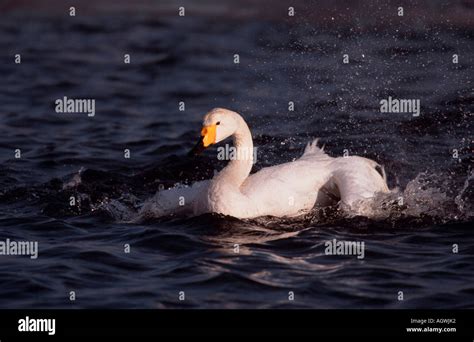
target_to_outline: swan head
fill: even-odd
[[[194,148],[190,151],[190,155],[198,154],[208,147],[212,145],[220,142],[233,135],[237,130],[239,126],[241,118],[240,115],[235,112],[221,108],[215,108],[209,112],[204,116],[200,139]]]

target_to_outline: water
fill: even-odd
[[[294,23],[270,20],[160,17],[141,15],[79,16],[71,20],[58,16],[4,14],[0,21],[0,239],[39,241],[39,259],[15,256],[0,257],[0,308],[431,308],[474,308],[473,170],[472,165],[473,56],[472,27],[460,29],[453,26],[344,27],[319,25],[309,21]],[[217,160],[214,148],[198,159],[185,157],[199,133],[201,116],[216,105],[239,111],[250,125],[258,151],[256,169],[298,158],[309,139],[320,137],[330,155],[354,154],[372,158],[385,166],[391,188],[399,187],[399,194],[375,201],[376,218],[346,217],[336,207],[318,211],[297,220],[266,218],[246,221],[218,216],[149,218],[137,223],[127,223],[157,190],[209,178],[226,163]],[[96,116],[54,113],[54,100],[63,97],[96,99]],[[421,99],[421,115],[380,113],[379,100],[389,97]],[[325,242],[333,239],[365,242],[365,258],[325,255]],[[22,65],[13,65],[12,55],[22,53]],[[123,53],[131,53],[132,64],[123,64]],[[350,64],[341,64],[343,53],[350,53]],[[459,65],[451,62],[453,53],[460,54]],[[69,302],[69,291],[76,291],[76,302]],[[68,205],[71,195],[79,200],[75,207]],[[131,159],[123,158],[124,148],[131,149]],[[185,101],[186,111],[178,111],[178,101]],[[288,111],[288,101],[295,101],[295,112]],[[15,149],[21,149],[22,159],[14,159]],[[185,291],[186,301],[178,301],[179,291]],[[240,54],[240,65],[233,64],[234,54]],[[288,301],[288,291],[295,293],[295,301]],[[124,244],[130,244],[131,253],[124,253]],[[404,301],[397,300],[399,290],[404,292]]]

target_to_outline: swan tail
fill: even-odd
[[[309,142],[306,146],[303,154],[302,157],[313,156],[327,156],[327,155],[324,151],[324,146],[320,147],[318,145],[319,138],[315,138],[312,142]]]

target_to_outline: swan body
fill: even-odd
[[[200,150],[232,136],[237,156],[244,154],[245,158],[237,158],[230,160],[226,167],[209,180],[194,183],[191,187],[180,187],[158,192],[154,199],[146,204],[142,210],[159,216],[180,213],[195,215],[207,213],[218,213],[244,219],[262,216],[293,217],[305,214],[316,206],[325,206],[339,201],[349,208],[356,208],[355,203],[375,197],[377,193],[389,191],[384,174],[377,171],[380,166],[374,161],[361,157],[355,156],[334,158],[327,155],[317,144],[317,140],[308,144],[302,156],[294,161],[265,168],[250,175],[253,163],[253,153],[239,153],[253,150],[253,143],[250,131],[244,120],[238,113],[225,109],[218,108],[209,112],[204,119],[201,139],[195,149]],[[369,215],[366,213],[360,212],[355,214]]]

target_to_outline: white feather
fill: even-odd
[[[384,174],[380,175],[376,168],[378,164],[374,161],[357,156],[333,158],[327,155],[315,139],[307,145],[301,158],[291,162],[264,168],[256,173],[250,174],[253,162],[252,158],[230,161],[226,167],[211,180],[197,183],[191,187],[173,189],[158,193],[156,197],[145,206],[143,211],[159,216],[177,213],[189,213],[193,215],[214,212],[241,218],[252,218],[269,215],[280,217],[290,217],[305,214],[317,205],[324,206],[339,200],[347,208],[357,210],[358,201],[372,199],[378,192],[389,192]],[[239,114],[225,109],[214,109],[203,119],[206,125],[219,122],[217,135],[221,141],[231,135],[236,149],[253,149],[252,137],[247,125]],[[184,196],[185,204],[179,203],[180,196]],[[232,132],[222,136],[223,132]],[[371,213],[362,212],[363,216]]]

